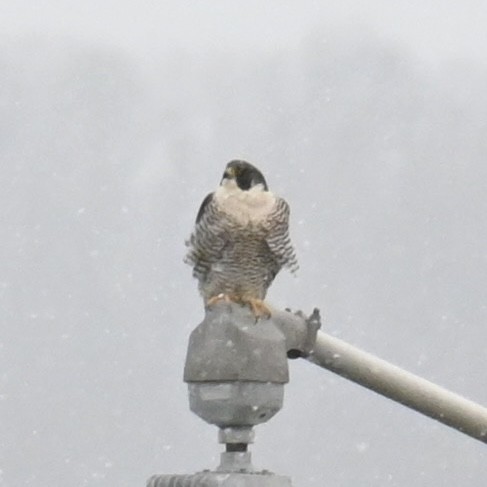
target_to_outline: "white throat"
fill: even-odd
[[[265,190],[263,185],[259,184],[247,190],[243,190],[239,188],[235,180],[224,178],[221,185],[215,192],[215,199],[220,209],[242,223],[257,223],[265,219],[273,209],[276,198],[271,192]]]

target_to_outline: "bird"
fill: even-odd
[[[219,187],[205,197],[198,211],[194,229],[186,243],[188,248],[185,262],[193,267],[193,275],[198,281],[198,288],[207,309],[222,300],[250,307],[256,318],[271,316],[271,309],[264,301],[268,289],[281,268],[287,268],[295,275],[298,269],[296,254],[289,235],[289,224],[290,208],[286,201],[269,190],[265,177],[259,169],[247,161],[233,160],[226,165]]]

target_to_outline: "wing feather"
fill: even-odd
[[[282,198],[276,198],[275,210],[269,215],[270,231],[266,239],[269,248],[275,257],[280,267],[287,267],[294,275],[299,268],[294,248],[289,235],[289,224],[290,208],[286,201]]]
[[[221,258],[222,252],[228,240],[221,216],[214,199],[214,193],[211,193],[206,196],[201,205],[197,215],[195,228],[186,244],[188,251],[185,258],[185,262],[193,266],[193,276],[201,282],[205,281],[207,276],[211,269],[211,266]]]

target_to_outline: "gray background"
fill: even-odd
[[[189,413],[182,371],[188,334],[202,318],[202,307],[190,269],[182,263],[183,246],[202,198],[218,184],[226,161],[244,157],[263,169],[271,188],[288,200],[292,209],[292,233],[301,266],[298,279],[282,273],[268,295],[273,305],[305,309],[321,307],[330,333],[479,402],[487,405],[487,253],[486,249],[487,171],[487,3],[472,1],[267,2],[47,1],[0,2],[0,219],[0,486],[142,486],[151,473],[188,473],[217,465],[220,449],[215,430]],[[283,410],[271,422],[258,428],[254,453],[255,464],[293,477],[295,487],[329,486],[486,486],[487,479],[486,446],[305,362],[294,361]]]

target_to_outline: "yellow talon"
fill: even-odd
[[[228,295],[222,293],[222,294],[217,295],[212,297],[207,300],[206,305],[209,308],[214,305],[221,301],[228,302],[232,301]]]
[[[248,304],[256,318],[262,318],[269,319],[271,316],[271,310],[267,304],[263,300],[254,298],[250,298],[242,300],[243,304]]]
[[[263,318],[267,319],[271,317],[271,310],[269,306],[262,300],[257,298],[250,298],[241,296],[231,295],[225,294],[223,293],[212,297],[207,300],[206,305],[207,308],[210,308],[220,302],[224,302],[228,303],[232,302],[249,307],[256,318]]]

